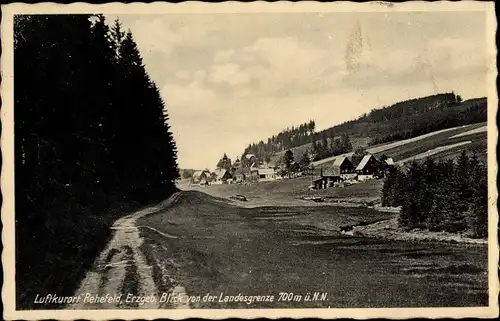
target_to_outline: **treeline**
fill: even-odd
[[[247,148],[244,151],[242,155],[251,154],[255,155],[259,161],[269,161],[271,155],[277,152],[283,151],[306,144],[311,142],[312,135],[315,131],[315,122],[311,120],[296,127],[294,126],[285,129],[276,135],[274,135],[268,139],[266,143],[263,141],[256,143],[249,144]]]
[[[326,131],[335,130],[335,131],[349,134],[353,136],[368,137],[376,137],[397,130],[409,128],[404,126],[400,127],[401,124],[404,124],[404,120],[429,112],[433,112],[435,110],[444,109],[460,105],[462,98],[453,93],[443,93],[419,98],[415,98],[393,104],[389,106],[377,109],[372,109],[369,113],[365,113],[355,120],[348,121],[325,130]]]
[[[15,143],[16,247],[16,279],[18,304],[33,304],[33,293],[54,293],[58,295],[71,295],[75,281],[92,262],[109,233],[109,218],[104,214],[123,205],[144,204],[165,198],[175,190],[174,180],[179,176],[176,159],[176,146],[169,128],[165,106],[158,89],[147,73],[137,46],[130,31],[125,32],[117,20],[110,30],[102,15],[17,15],[14,22],[15,42],[14,49]]]
[[[359,120],[375,123],[384,122],[393,119],[397,119],[404,117],[420,114],[438,108],[447,108],[453,106],[462,102],[462,98],[458,95],[452,92],[450,93],[443,93],[420,98],[411,99],[394,104],[390,106],[378,109],[374,109],[368,114],[360,118]]]
[[[311,151],[315,155],[314,160],[318,160],[333,156],[339,155],[345,153],[352,151],[353,146],[352,145],[349,135],[345,134],[345,133],[340,136],[340,138],[336,138],[335,131],[324,131],[319,134],[315,134],[313,135]]]
[[[446,105],[435,108],[431,111],[398,120],[399,124],[388,124],[386,133],[388,132],[391,134],[379,134],[373,137],[369,144],[373,145],[398,140],[407,139],[435,131],[475,123],[487,121],[487,100],[485,98],[466,101],[458,105],[450,106]]]
[[[431,231],[467,232],[474,237],[487,237],[488,209],[487,201],[488,197],[487,166],[478,160],[476,153],[468,155],[464,150],[455,162],[449,159],[436,161],[431,156],[423,162],[412,161],[406,168],[395,167],[387,176],[382,189],[382,206],[401,206],[400,222],[401,226],[409,230],[415,228],[427,229]]]
[[[275,136],[269,138],[267,144],[262,141],[256,144],[250,144],[245,150],[242,156],[250,154],[254,154],[259,162],[268,162],[274,153],[311,143],[310,151],[305,152],[314,154],[316,160],[349,152],[352,150],[352,144],[349,135],[337,133],[332,127],[329,131],[314,132],[315,126],[314,120],[296,128],[288,129]]]

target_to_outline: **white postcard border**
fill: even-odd
[[[496,122],[498,99],[495,81],[497,76],[495,34],[497,26],[493,2],[462,1],[458,2],[419,2],[391,3],[379,2],[361,3],[347,2],[321,3],[310,1],[305,1],[298,3],[287,2],[269,3],[260,1],[249,3],[231,1],[222,3],[187,2],[175,4],[157,2],[148,4],[142,3],[121,4],[116,2],[103,5],[97,5],[80,2],[67,5],[52,3],[29,4],[17,3],[2,6],[3,16],[1,26],[2,52],[1,61],[2,81],[1,88],[2,108],[1,112],[2,130],[1,142],[2,156],[1,188],[3,196],[2,211],[2,240],[4,248],[2,254],[4,281],[2,292],[5,319],[59,319],[63,320],[86,319],[152,319],[159,318],[182,319],[192,317],[219,319],[231,317],[246,318],[264,317],[269,318],[289,317],[294,318],[314,317],[319,318],[354,318],[359,319],[378,318],[403,319],[412,317],[441,318],[483,317],[485,318],[498,316],[498,307],[499,281],[497,271],[499,253],[497,238],[498,214],[496,205],[498,194],[496,183],[497,169],[496,149],[498,133]],[[484,11],[487,15],[487,35],[489,60],[488,81],[488,163],[489,225],[488,263],[489,273],[489,307],[473,308],[392,308],[370,309],[256,309],[140,310],[15,310],[15,290],[14,169],[13,64],[13,14],[68,14],[72,13],[137,14],[186,14],[249,12],[354,12],[430,11]]]

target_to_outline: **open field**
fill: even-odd
[[[340,233],[339,228],[344,225],[375,222],[395,215],[364,208],[346,208],[329,206],[313,207],[303,206],[243,208],[198,192],[182,192],[176,203],[166,209],[142,218],[138,221],[144,242],[141,248],[152,271],[159,292],[182,287],[189,296],[219,295],[274,295],[274,302],[255,302],[249,305],[243,302],[195,302],[190,304],[190,308],[272,308],[309,307],[420,307],[485,306],[487,302],[487,247],[479,245],[462,245],[393,241],[347,236]],[[306,293],[327,293],[325,300],[305,302]],[[292,302],[278,301],[279,292],[294,293]],[[158,232],[146,227],[154,227]]]
[[[464,141],[454,144],[450,145],[440,146],[422,153],[416,155],[411,157],[400,160],[396,163],[402,164],[408,161],[415,160],[417,160],[433,156],[442,152],[469,144],[472,142],[470,141]]]
[[[204,186],[191,186],[187,184],[178,187],[184,190],[193,190],[203,192],[215,197],[228,198],[237,194],[245,195],[248,199],[248,202],[237,202],[242,206],[248,207],[263,206],[321,206],[325,203],[316,203],[302,199],[303,197],[314,196],[320,196],[337,199],[343,199],[351,201],[372,201],[380,198],[380,191],[383,183],[382,180],[372,180],[344,187],[338,187],[315,191],[306,190],[311,183],[311,177],[300,177],[298,178],[286,179],[247,185],[237,184],[228,184]]]
[[[487,125],[483,125],[485,126],[475,128],[466,132],[454,135],[455,136],[453,136],[449,138],[454,138],[463,137],[469,135],[475,134],[478,133],[487,132]]]

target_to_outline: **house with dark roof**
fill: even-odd
[[[335,160],[332,166],[334,167],[339,174],[342,180],[354,179],[357,175],[354,169],[354,166],[351,161],[347,157],[343,156],[338,156]]]
[[[324,182],[323,183],[325,186],[325,188],[333,185],[333,183],[338,182],[341,180],[340,172],[340,168],[339,167],[329,166],[331,167],[323,168],[321,170],[321,178],[322,178]]]
[[[219,184],[228,183],[228,182],[232,177],[229,171],[225,169],[218,169],[214,171],[215,176],[213,182],[213,184]]]
[[[378,162],[376,158],[371,154],[368,154],[363,157],[361,161],[355,169],[355,170],[358,175],[357,179],[360,181],[363,181],[367,179],[371,179],[374,178],[374,174],[376,173],[378,166]]]
[[[334,185],[333,184],[344,180],[356,178],[357,174],[354,170],[354,167],[352,163],[347,157],[343,156],[338,156],[335,160],[332,166],[327,167],[321,169],[321,178],[322,182],[320,183],[318,178],[317,183],[323,186],[322,188],[330,187]]]

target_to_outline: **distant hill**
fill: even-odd
[[[250,145],[245,149],[243,154],[254,154],[261,161],[267,160],[273,162],[283,155],[288,148],[294,152],[295,159],[299,160],[303,153],[312,148],[312,142],[324,147],[326,141],[326,149],[330,148],[332,140],[346,134],[350,136],[353,150],[360,146],[366,147],[378,144],[410,138],[443,129],[487,121],[487,98],[478,98],[462,101],[462,97],[453,93],[443,93],[399,102],[389,106],[378,109],[374,109],[370,112],[362,115],[357,119],[345,122],[318,132],[314,131],[314,120],[296,127],[288,128],[268,139],[266,144],[262,141]],[[316,161],[336,154],[323,153],[315,159]]]

